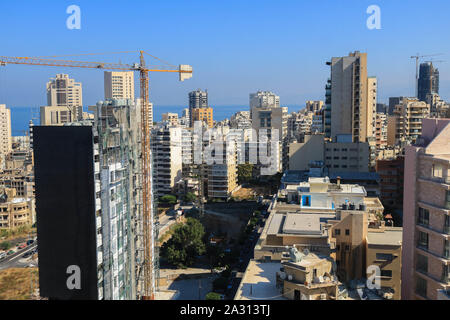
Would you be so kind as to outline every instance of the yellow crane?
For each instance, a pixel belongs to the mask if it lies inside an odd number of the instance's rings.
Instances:
[[[163,62],[162,60],[149,54],[144,51],[139,51],[140,55],[140,63],[135,63],[131,65],[118,63],[92,62],[65,60],[59,60],[40,57],[16,57],[0,56],[0,66],[5,66],[11,64],[45,66],[86,68],[95,69],[126,71],[136,71],[140,72],[141,123],[142,177],[142,207],[144,250],[144,261],[143,265],[144,281],[143,293],[141,298],[144,300],[153,300],[156,289],[154,275],[154,254],[153,221],[151,191],[151,168],[150,135],[149,102],[149,72],[163,72],[178,73],[180,82],[192,77],[192,67],[188,65],[173,66],[165,62],[166,66],[146,66],[144,55],[145,53],[156,59]]]

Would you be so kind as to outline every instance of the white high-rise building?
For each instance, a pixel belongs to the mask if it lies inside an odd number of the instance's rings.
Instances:
[[[0,162],[0,167],[3,167],[4,163],[5,156],[12,151],[12,145],[11,122],[11,114],[10,109],[6,108],[6,105],[0,103],[0,158],[1,164]]]
[[[104,87],[105,99],[135,99],[134,82],[134,71],[122,72],[114,72],[104,71]]]
[[[72,79],[66,74],[57,74],[56,77],[51,79],[47,84],[47,106],[58,106],[70,108],[83,106],[82,93],[82,84]]]

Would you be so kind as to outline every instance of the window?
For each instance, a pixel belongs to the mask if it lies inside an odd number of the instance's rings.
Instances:
[[[385,261],[391,261],[393,260],[393,256],[392,254],[380,253],[376,253],[376,260]]]
[[[345,245],[345,251],[349,251],[350,250],[350,246],[349,245]]]
[[[302,206],[305,206],[310,207],[311,205],[311,196],[309,195],[305,196],[302,196]]]
[[[443,265],[442,280],[442,282],[447,283],[449,283],[450,281],[450,265]]]
[[[443,176],[442,174],[443,170],[442,165],[438,164],[433,164],[432,169],[432,173],[434,178],[442,178]]]
[[[392,270],[381,270],[381,276],[383,277],[387,277],[392,278]]]
[[[428,257],[418,254],[417,257],[416,266],[416,270],[424,273],[428,273]]]
[[[444,240],[444,250],[443,254],[444,258],[449,259],[450,257],[450,241],[448,240]]]
[[[446,209],[450,209],[450,190],[447,190],[446,193],[446,198],[445,207]]]
[[[340,234],[340,229],[335,229],[335,236],[341,235]]]
[[[423,232],[419,232],[418,245],[418,247],[422,248],[427,250],[428,248],[428,233]]]
[[[424,297],[426,297],[427,293],[427,281],[424,279],[420,277],[417,277],[416,282],[416,293],[421,296]]]
[[[345,235],[348,236],[350,235],[350,230],[348,229],[345,230]]]
[[[444,222],[444,233],[449,234],[450,234],[450,217],[449,215],[445,215]]]
[[[429,211],[426,209],[419,207],[418,224],[421,225],[428,226],[429,224]]]

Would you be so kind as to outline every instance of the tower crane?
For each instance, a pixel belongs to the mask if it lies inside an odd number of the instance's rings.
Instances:
[[[419,71],[419,59],[427,57],[430,57],[443,55],[442,53],[438,54],[424,55],[420,55],[418,52],[417,55],[409,57],[412,59],[415,59],[416,63],[416,97],[418,97],[418,89]]]
[[[188,65],[182,65],[176,66],[166,63],[162,60],[149,54],[144,51],[139,51],[140,55],[140,62],[131,65],[119,63],[92,62],[65,60],[60,60],[38,57],[16,57],[0,56],[0,66],[5,66],[9,64],[64,67],[69,67],[110,70],[127,71],[136,71],[140,73],[141,123],[141,149],[142,155],[141,159],[142,171],[142,207],[144,259],[143,266],[144,282],[141,299],[144,300],[153,300],[156,290],[156,281],[154,271],[154,238],[151,182],[151,157],[150,134],[149,103],[149,72],[161,72],[178,73],[180,82],[192,77],[192,67]],[[160,61],[164,62],[167,66],[147,66],[144,57],[144,53]]]

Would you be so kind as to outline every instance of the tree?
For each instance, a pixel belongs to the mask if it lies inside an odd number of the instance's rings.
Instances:
[[[161,255],[170,263],[178,267],[187,267],[194,264],[196,257],[205,253],[205,245],[202,239],[205,233],[203,225],[197,220],[192,218],[188,218],[186,224],[178,226],[174,231],[173,235],[168,241],[164,243],[161,249]]]
[[[192,202],[196,201],[197,197],[194,193],[190,192],[188,192],[184,197],[184,201],[187,202]]]
[[[217,293],[213,292],[211,292],[206,295],[206,300],[221,300],[221,295]]]
[[[178,201],[177,200],[176,196],[172,195],[165,195],[161,197],[160,198],[159,200],[164,203],[174,204]]]
[[[253,164],[239,164],[237,168],[238,174],[238,183],[240,184],[249,183],[252,179]]]
[[[4,251],[8,250],[11,246],[11,243],[7,241],[3,241],[5,242],[1,242],[0,245],[0,250],[4,250]]]

